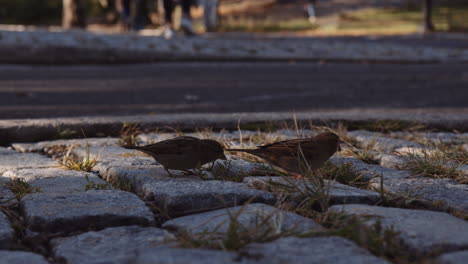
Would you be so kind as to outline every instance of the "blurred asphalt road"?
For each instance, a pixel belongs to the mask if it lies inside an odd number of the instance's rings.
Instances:
[[[132,65],[30,66],[0,65],[0,119],[95,115],[140,114],[170,112],[229,112],[325,110],[355,108],[468,108],[468,64],[353,64],[265,62],[251,63],[194,63],[176,63],[142,64]]]

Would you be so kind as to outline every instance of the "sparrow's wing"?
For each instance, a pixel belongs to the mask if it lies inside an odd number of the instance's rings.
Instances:
[[[318,158],[324,150],[322,145],[320,141],[313,138],[308,139],[301,139],[289,140],[277,142],[259,147],[262,149],[267,149],[272,152],[281,153],[284,155],[291,155],[297,158],[301,150],[305,158],[309,160]]]
[[[139,150],[147,153],[160,154],[158,155],[168,154],[172,155],[183,154],[198,148],[201,140],[193,137],[183,136],[172,139],[166,140],[153,144],[140,147]]]
[[[306,141],[300,144],[300,147],[303,154],[306,159],[310,161],[311,160],[316,160],[323,156],[325,150],[323,142],[321,142],[317,140],[311,139],[313,140]]]
[[[261,149],[265,149],[284,148],[294,148],[298,145],[302,143],[314,139],[295,139],[293,140],[288,140],[276,142],[260,146],[257,147]]]

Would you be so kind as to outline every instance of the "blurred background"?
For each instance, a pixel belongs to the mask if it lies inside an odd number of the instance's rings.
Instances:
[[[0,0],[0,119],[65,116],[135,114],[148,114],[172,112],[259,112],[358,109],[366,110],[379,108],[428,110],[453,109],[464,112],[468,107],[468,36],[468,1],[461,0]]]
[[[464,0],[318,0],[312,1],[302,0],[192,0],[192,12],[195,30],[203,33],[206,29],[203,19],[203,7],[209,3],[216,6],[216,19],[210,29],[222,32],[284,32],[308,35],[354,35],[377,34],[408,34],[420,32],[425,18],[425,6],[432,15],[431,23],[434,30],[445,32],[466,32],[468,28],[468,3]],[[63,21],[65,27],[85,27],[89,30],[116,32],[125,30],[122,14],[118,9],[119,0],[0,0],[0,24],[30,25],[41,26],[61,26]],[[164,9],[162,0],[137,0],[129,1],[131,6],[129,14],[134,17],[138,16],[146,29],[156,28],[164,23]],[[180,16],[181,10],[177,8],[175,17]],[[74,13],[66,19],[62,16],[67,13]]]

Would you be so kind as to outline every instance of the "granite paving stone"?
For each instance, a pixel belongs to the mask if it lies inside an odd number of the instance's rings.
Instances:
[[[10,183],[10,179],[2,177],[0,177],[0,203],[1,205],[5,205],[7,206],[15,204],[17,201],[17,200],[14,193],[8,188],[8,184]]]
[[[216,264],[251,264],[256,263],[255,261],[243,260],[239,260],[240,258],[237,253],[217,250],[197,249],[161,248],[157,248],[157,249],[141,253],[130,263],[141,264]]]
[[[25,169],[13,170],[5,172],[2,176],[12,179],[22,179],[34,187],[38,187],[42,193],[66,193],[81,192],[85,191],[87,186],[91,186],[91,184],[98,185],[106,184],[106,181],[99,178],[96,174],[79,171],[56,168],[40,168],[38,169]]]
[[[88,232],[73,236],[54,239],[51,241],[52,251],[55,259],[62,260],[68,264],[94,264],[111,263],[115,264],[140,263],[135,260],[140,256],[149,253],[161,247],[166,249],[174,239],[173,235],[166,231],[155,227],[125,226],[121,227],[113,227],[98,231]]]
[[[291,234],[300,234],[323,228],[313,220],[290,212],[284,211],[268,205],[255,203],[242,206],[232,207],[203,213],[190,215],[172,219],[164,223],[163,227],[181,234],[198,235],[206,235],[210,238],[217,239],[224,238],[229,230],[231,222],[235,219],[240,226],[242,230],[250,231],[255,230],[266,230],[271,229],[271,235],[287,232]]]
[[[25,168],[46,168],[51,167],[58,166],[58,163],[54,160],[45,156],[39,154],[33,153],[9,153],[7,154],[0,154],[0,174],[2,174],[6,171],[9,170]]]
[[[416,156],[423,157],[427,155],[431,155],[437,153],[437,150],[431,148],[411,147],[402,147],[395,149],[395,151],[394,152],[404,156]]]
[[[449,179],[438,179],[423,177],[401,178],[397,178],[387,177],[384,175],[383,187],[386,192],[426,200],[441,205],[446,205],[450,208],[464,213],[468,213],[468,185],[464,184],[460,184],[453,180]],[[380,176],[371,180],[370,185],[374,188],[379,188],[382,186]]]
[[[338,183],[339,182],[325,180],[325,187],[329,186],[330,204],[357,203],[374,204],[380,200],[380,194],[376,192],[357,188]],[[244,183],[253,188],[266,189],[270,183],[278,183],[293,187],[302,191],[307,191],[307,188],[315,189],[317,188],[310,181],[304,180],[287,179],[283,177],[245,177],[243,181]],[[302,195],[299,191],[296,195]]]
[[[383,187],[386,192],[406,196],[410,196],[416,198],[438,203],[443,203],[449,206],[450,208],[464,212],[468,212],[468,199],[466,198],[468,194],[468,185],[463,184],[459,184],[453,180],[449,179],[437,179],[425,177],[413,176],[410,171],[385,168],[379,165],[367,164],[355,158],[339,157],[333,157],[329,160],[336,165],[341,165],[346,163],[350,163],[354,171],[365,176],[362,178],[370,180],[370,186],[375,189],[380,189],[383,178]]]
[[[193,175],[185,175],[179,171],[171,171],[176,178],[171,178],[165,170],[161,166],[151,165],[142,165],[138,166],[111,167],[104,171],[100,171],[102,177],[108,181],[113,182],[124,182],[130,184],[133,190],[141,197],[147,201],[151,202],[159,208],[165,213],[171,213],[184,214],[195,211],[220,208],[226,205],[230,206],[241,204],[250,199],[259,202],[274,203],[275,199],[273,195],[269,193],[257,190],[250,189],[244,184],[227,181],[221,181],[201,180],[199,176]],[[204,178],[208,178],[205,174]]]
[[[99,172],[104,179],[104,175],[110,168],[115,167],[135,166],[150,165],[158,165],[158,163],[151,157],[141,152],[134,150],[130,150],[115,146],[109,146],[107,147],[92,147],[86,148],[82,147],[73,149],[72,153],[79,159],[83,159],[87,157],[89,152],[89,157],[93,159],[97,158],[97,164],[93,169]]]
[[[7,148],[1,147],[0,147],[0,155],[5,154],[14,154],[18,152],[15,151]]]
[[[394,151],[403,156],[395,156],[401,158],[391,158],[390,162],[392,162],[398,166],[398,163],[400,163],[398,168],[404,168],[407,161],[410,161],[410,156],[420,157],[426,159],[426,157],[430,159],[433,154],[436,158],[440,152],[434,149],[419,148],[407,147],[403,147]],[[445,167],[449,169],[454,169],[461,172],[466,176],[468,176],[468,165],[458,162],[446,160],[441,164]],[[387,156],[392,156],[391,154]],[[385,165],[380,164],[383,166]]]
[[[265,163],[255,163],[251,162],[241,159],[232,159],[228,158],[228,160],[217,160],[214,164],[212,170],[211,170],[214,175],[220,175],[224,178],[228,178],[233,177],[240,175],[246,175],[257,176],[264,175],[273,169],[269,164]]]
[[[380,166],[381,166],[385,168],[396,169],[404,169],[407,161],[408,161],[408,158],[404,157],[404,156],[388,154],[381,153],[376,155],[376,158],[379,162]]]
[[[466,263],[468,259],[468,250],[463,250],[465,251],[461,251],[449,253],[444,254],[440,256],[436,259],[436,263],[439,264],[466,264]]]
[[[102,228],[114,226],[135,224],[144,225],[148,225],[154,222],[153,214],[141,199],[132,193],[115,190],[92,190],[87,192],[64,194],[47,194],[38,193],[26,195],[20,202],[21,209],[23,213],[27,227],[32,231],[53,233],[56,232],[68,232],[93,228]]]
[[[397,169],[406,169],[406,163],[411,160],[409,159],[411,158],[399,155],[383,154],[378,154],[377,157],[381,166],[386,168]],[[458,171],[462,172],[465,176],[468,176],[468,165],[466,165],[454,162],[447,160],[442,165],[449,169],[453,168]],[[424,154],[421,155],[424,156]]]
[[[153,203],[161,210],[166,213],[180,215],[238,205],[244,204],[246,201],[273,204],[277,201],[272,193],[248,188],[245,184],[227,181],[207,180],[172,180],[166,181],[150,180],[142,183],[140,188],[141,192],[140,194],[145,200]]]
[[[368,164],[356,158],[347,157],[333,156],[328,160],[333,164],[337,166],[341,166],[345,164],[350,164],[354,172],[358,175],[360,175],[363,180],[371,180],[377,177],[382,176],[389,178],[406,178],[411,177],[411,173],[409,171],[386,168],[382,166],[374,164]]]
[[[72,153],[81,159],[86,158],[88,154],[92,158],[97,157],[97,162],[104,162],[108,161],[110,162],[114,161],[123,162],[128,161],[133,162],[137,160],[141,162],[136,164],[129,163],[128,165],[145,165],[158,164],[153,158],[148,155],[136,150],[126,149],[122,147],[118,146],[105,146],[103,147],[91,147],[87,148],[85,147],[81,147],[73,149]],[[119,166],[127,165],[128,162],[123,164],[114,164]]]
[[[1,210],[0,212],[0,248],[8,248],[13,239],[14,235],[14,231],[8,218]]]
[[[339,237],[324,237],[304,238],[286,237],[267,243],[253,243],[241,249],[241,254],[255,258],[257,264],[282,264],[286,263],[303,264],[321,264],[325,263],[348,264],[390,264],[387,261],[372,255],[365,249],[359,247],[352,241]]]
[[[387,137],[382,136],[382,134],[368,131],[360,130],[348,132],[348,135],[352,137],[356,140],[361,148],[365,148],[372,147],[373,150],[380,150],[386,152],[391,152],[398,148],[405,147],[421,147],[419,148],[425,147],[418,143],[413,142],[406,140]]]
[[[428,140],[437,143],[462,143],[467,141],[468,139],[468,133],[464,133],[442,132],[403,132],[397,131],[399,132],[391,132],[390,135],[395,137],[404,138],[412,137],[422,139]]]
[[[175,176],[171,177],[164,168],[160,165],[138,165],[134,166],[116,166],[110,167],[105,171],[99,171],[101,176],[105,179],[109,181],[114,181],[119,179],[123,179],[129,181],[133,183],[135,188],[139,188],[142,182],[150,180],[172,180],[176,179],[180,180],[185,179],[200,179],[200,177],[195,175],[186,175],[181,171],[174,170],[170,172]]]
[[[39,152],[43,151],[47,152],[48,149],[55,146],[59,146],[72,147],[72,146],[79,147],[84,147],[87,145],[91,147],[96,147],[111,146],[118,145],[118,138],[88,138],[86,139],[64,139],[58,140],[44,141],[33,143],[13,143],[12,146],[15,150],[22,152]]]
[[[468,248],[468,222],[447,213],[422,210],[405,209],[363,205],[353,204],[355,205],[336,205],[331,207],[329,211],[336,212],[343,212],[347,214],[356,215],[375,216],[365,221],[366,225],[374,225],[378,220],[384,228],[393,228],[394,231],[400,232],[400,237],[402,242],[414,256],[426,256],[429,254],[438,254]]]
[[[1,210],[0,212],[0,248],[8,248],[13,239],[14,235],[14,231],[12,227],[11,226],[10,220],[8,220],[8,218]]]
[[[49,263],[43,256],[29,252],[21,251],[14,251],[0,250],[0,264],[47,264]]]

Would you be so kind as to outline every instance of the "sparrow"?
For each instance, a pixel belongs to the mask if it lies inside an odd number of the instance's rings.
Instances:
[[[171,177],[174,177],[169,170],[181,170],[190,173],[189,169],[193,169],[198,168],[207,163],[213,162],[219,159],[226,160],[223,146],[217,141],[209,139],[204,139],[202,140],[194,137],[184,136],[162,141],[157,143],[144,146],[122,146],[127,149],[134,149],[145,153],[153,157],[157,162],[161,164]]]
[[[340,150],[339,142],[339,138],[336,134],[329,132],[323,132],[312,138],[304,139],[298,139],[282,141],[260,146],[256,149],[227,149],[227,151],[240,152],[248,153],[259,157],[271,164],[290,172],[303,175],[309,171],[314,171],[320,168],[335,152]]]

